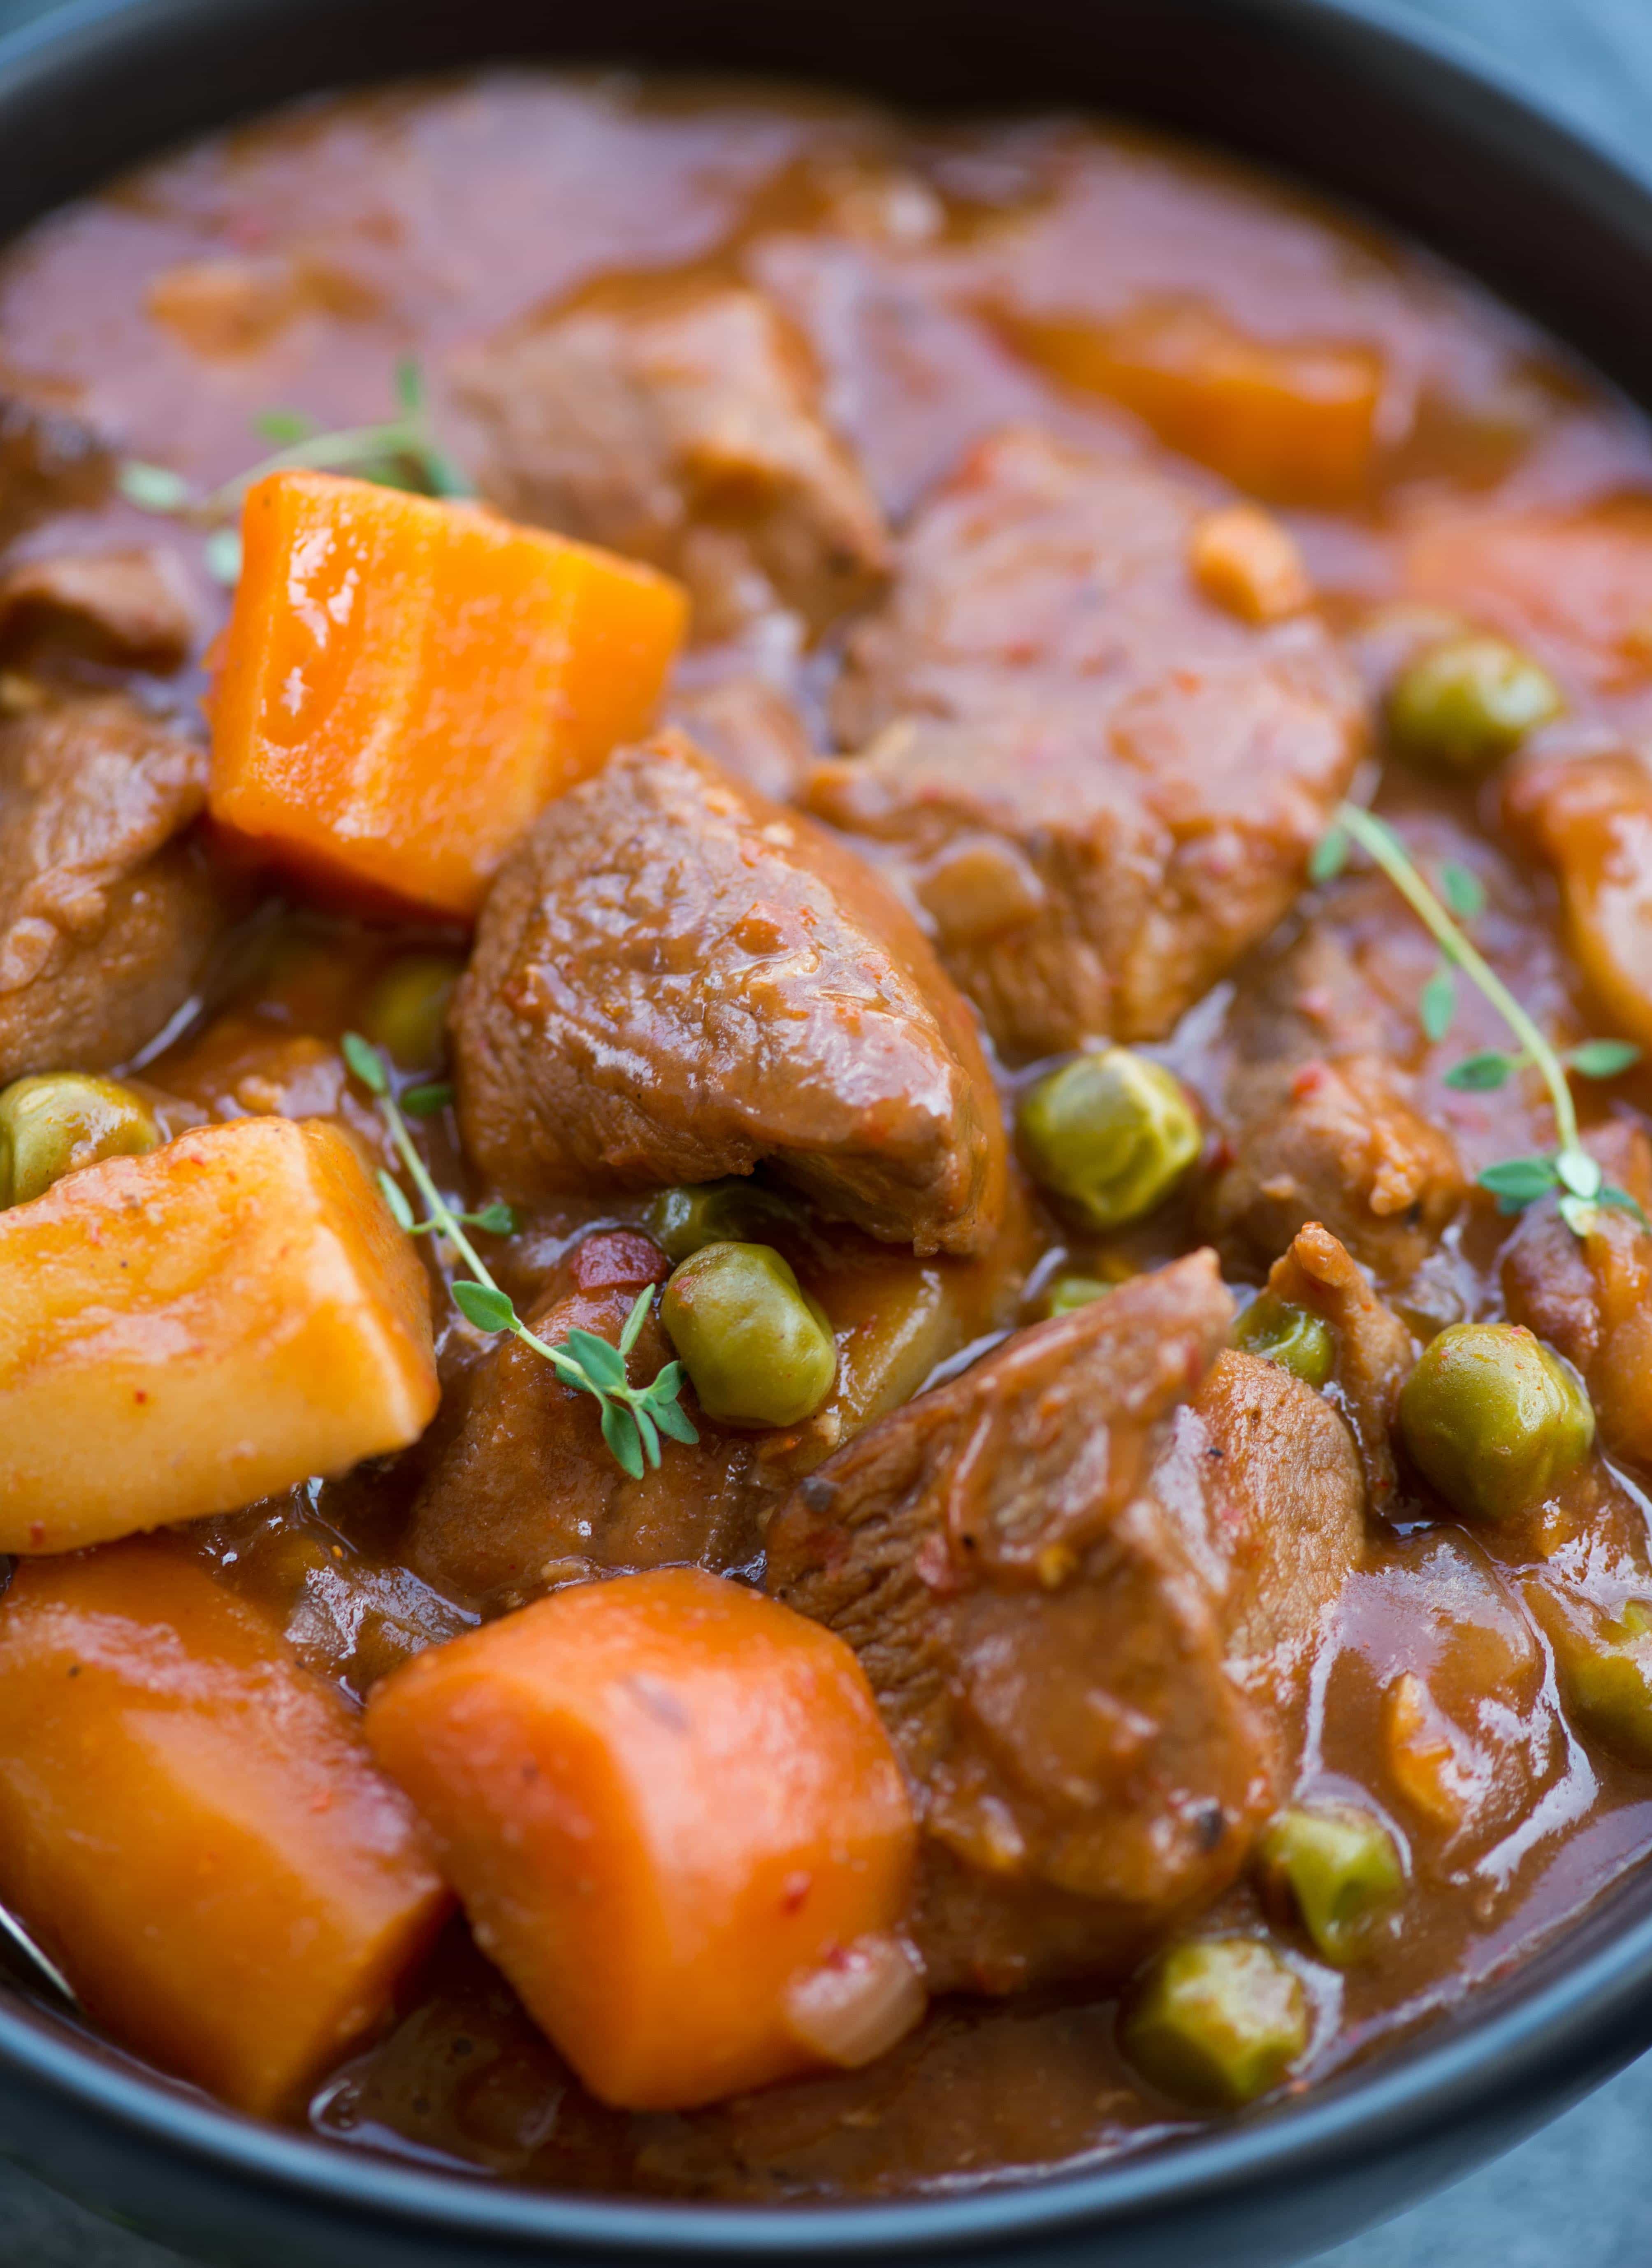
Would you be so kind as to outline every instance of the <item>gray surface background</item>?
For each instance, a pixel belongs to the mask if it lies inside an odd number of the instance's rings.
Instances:
[[[1311,2268],[1652,2268],[1652,2055],[1537,2137],[1436,2198],[1316,2260]],[[1450,27],[1639,172],[1652,172],[1652,0],[1409,0],[1395,11]],[[19,2173],[0,2166],[0,2260],[8,2268],[181,2268],[175,2255],[111,2228]],[[0,31],[49,13],[55,0],[0,0]]]

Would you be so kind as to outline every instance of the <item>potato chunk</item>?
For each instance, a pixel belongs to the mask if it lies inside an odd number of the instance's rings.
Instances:
[[[36,1200],[0,1214],[0,1550],[62,1552],[169,1522],[218,1513],[412,1442],[430,1421],[438,1399],[425,1277],[415,1250],[394,1224],[348,1138],[329,1123],[268,1117],[191,1132],[145,1157],[111,1160],[70,1176]]]
[[[90,2014],[127,2045],[253,2113],[278,2110],[385,2014],[395,1982],[424,1949],[449,1904],[409,1805],[374,1767],[346,1704],[297,1662],[278,1633],[169,1541],[145,1540],[19,1569],[0,1609],[0,1890],[62,1967]]]

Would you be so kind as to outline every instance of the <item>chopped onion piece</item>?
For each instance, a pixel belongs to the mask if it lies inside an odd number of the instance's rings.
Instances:
[[[798,2044],[827,2063],[847,2069],[859,2068],[885,2052],[921,2021],[928,2002],[919,1956],[902,1939],[873,1933],[837,1951],[819,1968],[798,1973],[788,1986],[785,2000],[785,2027]]]

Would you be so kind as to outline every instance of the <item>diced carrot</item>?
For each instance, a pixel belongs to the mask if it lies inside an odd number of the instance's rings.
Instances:
[[[0,1893],[59,1964],[92,2015],[126,2045],[251,2112],[278,2110],[383,2016],[396,1983],[424,1950],[450,1903],[410,1805],[374,1766],[348,1704],[297,1662],[279,1632],[170,1542],[152,1539],[19,1567],[0,1609]]]
[[[415,1440],[438,1402],[427,1278],[415,1248],[390,1216],[350,1138],[332,1124],[268,1117],[189,1132],[144,1157],[114,1159],[69,1175],[37,1199],[0,1213],[0,1551],[63,1552],[172,1521],[225,1511]]]
[[[1365,345],[1327,342],[1281,342],[1255,339],[1237,330],[1215,311],[1193,301],[1147,303],[1115,322],[1076,318],[1010,319],[1010,332],[1023,350],[1068,384],[1110,396],[1141,416],[1167,445],[1216,469],[1244,489],[1271,500],[1327,505],[1350,502],[1366,488],[1371,473],[1384,373],[1383,357]]]
[[[901,1773],[855,1655],[833,1634],[743,1587],[694,1569],[674,1568],[569,1588],[419,1658],[375,1688],[367,1713],[369,1741],[433,1828],[442,1863],[487,1950],[591,2091],[610,2104],[635,2109],[685,2108],[806,2069],[824,2058],[810,2043],[810,1979],[867,1943],[886,1946],[909,1895],[915,1829]]]
[[[1195,525],[1190,542],[1189,565],[1205,595],[1246,621],[1260,625],[1285,619],[1311,604],[1314,593],[1299,547],[1289,531],[1267,511],[1251,504],[1223,506],[1203,515]]]
[[[474,915],[497,866],[547,802],[594,770],[614,746],[645,729],[686,623],[686,597],[676,583],[649,568],[466,505],[434,501],[359,481],[297,470],[272,475],[249,490],[243,513],[244,563],[213,697],[210,809],[217,822],[283,866],[371,903],[383,899],[463,918]]]

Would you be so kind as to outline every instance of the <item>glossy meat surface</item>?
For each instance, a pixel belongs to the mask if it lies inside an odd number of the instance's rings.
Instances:
[[[1050,1976],[1120,1970],[1176,1919],[1230,1881],[1272,1794],[1275,1766],[1267,1732],[1223,1667],[1224,1557],[1205,1506],[1156,1495],[1152,1475],[1173,1411],[1193,1390],[1227,1329],[1230,1307],[1208,1256],[1196,1257],[1017,1340],[955,1383],[892,1414],[806,1481],[768,1531],[768,1583],[779,1596],[827,1622],[856,1646],[920,1799],[926,1857],[914,1931],[934,1985],[1006,1991]]]
[[[1006,1158],[999,1108],[970,1017],[907,917],[877,881],[813,825],[746,790],[677,736],[617,754],[598,777],[550,806],[491,895],[454,1013],[461,1118],[470,1154],[510,1196],[527,1198],[586,1182],[621,1189],[709,1181],[768,1160],[829,1212],[921,1252],[979,1250],[1002,1219]]]
[[[751,577],[819,625],[873,591],[888,567],[888,532],[858,465],[822,417],[819,381],[807,346],[775,306],[752,290],[667,284],[576,307],[472,350],[452,371],[459,401],[483,427],[483,491],[510,514],[651,560],[686,577],[701,606],[716,612],[719,589]]]
[[[187,833],[204,806],[205,752],[117,696],[39,708],[0,725],[0,1081],[72,1063],[103,1069],[136,1052],[187,999],[223,928],[222,888]]]
[[[849,831],[894,848],[907,887],[931,917],[941,952],[1002,1046],[1018,1057],[1039,1056],[1098,1037],[1157,1038],[1287,909],[1301,886],[1308,854],[1352,774],[1362,727],[1356,690],[1332,642],[1311,617],[1258,630],[1200,594],[1187,561],[1193,527],[1209,497],[1191,480],[1128,459],[1082,453],[1033,429],[1011,429],[984,442],[908,527],[894,597],[852,631],[832,714],[841,741],[855,755],[813,777],[811,807]]]

